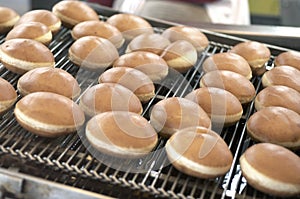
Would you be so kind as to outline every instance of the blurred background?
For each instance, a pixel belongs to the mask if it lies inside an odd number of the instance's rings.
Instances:
[[[250,20],[250,24],[274,25],[279,26],[300,26],[300,11],[300,0],[241,0],[239,1],[248,1],[249,9]],[[48,1],[40,0],[0,0],[0,5],[10,7],[15,9],[18,13],[22,14],[27,11],[33,9],[40,9],[42,8],[49,9],[59,0],[46,0]],[[132,0],[128,1],[122,0],[117,0],[114,4],[114,8],[122,10],[122,7],[124,10],[124,3],[131,2],[131,8],[129,5],[129,9],[136,9],[137,6],[141,4],[139,0]],[[105,0],[95,0],[100,4],[108,6],[112,6],[111,1]],[[152,1],[152,3],[157,3],[160,1]],[[186,11],[188,9],[183,7]],[[135,7],[132,7],[133,4]],[[169,12],[172,13],[172,10]],[[143,2],[148,0],[144,0]],[[158,18],[161,16],[157,16]]]

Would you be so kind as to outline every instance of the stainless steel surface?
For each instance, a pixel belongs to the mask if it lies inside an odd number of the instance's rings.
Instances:
[[[41,199],[59,199],[63,198],[82,199],[113,199],[110,197],[99,194],[94,193],[80,189],[48,181],[38,178],[12,171],[4,169],[0,169],[0,198],[6,198],[10,194],[10,198],[23,199],[32,199],[36,198]]]
[[[245,124],[254,110],[253,101],[249,104],[244,106],[244,113],[242,119],[235,125],[221,130],[220,135],[227,143],[234,156],[233,164],[227,174],[218,178],[206,180],[191,177],[177,171],[168,161],[164,149],[165,139],[160,138],[154,153],[144,158],[136,160],[114,159],[109,165],[94,157],[94,150],[85,144],[85,138],[83,129],[74,134],[53,139],[38,137],[23,129],[15,120],[12,109],[0,119],[0,166],[5,169],[16,168],[19,175],[13,173],[11,184],[15,183],[16,187],[11,191],[19,191],[18,185],[23,182],[22,173],[49,181],[69,185],[64,188],[73,190],[70,186],[96,193],[122,198],[163,198],[167,197],[176,198],[267,198],[270,197],[248,186],[241,173],[238,160],[243,151],[254,142],[247,136]],[[148,119],[151,106],[163,98],[174,96],[184,96],[192,90],[198,87],[202,72],[201,66],[205,58],[212,54],[228,51],[233,43],[234,44],[244,40],[242,39],[221,34],[205,31],[211,42],[206,50],[199,55],[197,64],[183,76],[175,76],[171,73],[161,84],[156,84],[156,95],[150,102],[144,105],[143,116]],[[63,28],[55,37],[49,47],[56,58],[56,67],[64,69],[76,77],[83,91],[87,88],[97,83],[95,79],[100,74],[94,74],[80,69],[68,60],[67,52],[73,41],[70,35],[70,30]],[[19,76],[8,71],[0,63],[0,76],[16,87]],[[274,56],[288,49],[269,45],[273,56],[266,64],[269,68],[273,67]],[[261,80],[258,76],[251,80],[255,86],[257,93],[261,88]],[[172,25],[156,21],[156,32],[164,30],[160,27],[166,27]],[[103,15],[99,16],[103,19],[114,13],[98,8],[98,12]],[[1,36],[0,43],[4,42],[5,37]],[[102,158],[111,158],[103,154],[100,154]],[[124,52],[125,48],[121,48],[120,53]],[[42,193],[38,189],[37,194]]]

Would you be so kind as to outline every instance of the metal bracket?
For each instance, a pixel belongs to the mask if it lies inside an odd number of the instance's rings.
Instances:
[[[83,199],[110,199],[112,198],[99,194],[72,187],[57,183],[52,182],[24,174],[9,170],[0,168],[0,199],[31,199],[35,198],[42,199],[58,199],[62,198]]]
[[[0,172],[0,198],[2,199],[2,198],[4,199],[8,197],[8,195],[10,195],[9,198],[20,199],[24,198],[23,197],[22,195],[23,179],[19,177],[3,173]]]

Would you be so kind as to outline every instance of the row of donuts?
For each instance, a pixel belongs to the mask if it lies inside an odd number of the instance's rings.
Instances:
[[[286,197],[287,196],[297,196],[300,192],[300,180],[299,175],[294,175],[300,171],[300,159],[294,150],[299,150],[300,136],[300,117],[299,113],[300,103],[300,96],[299,89],[300,83],[299,79],[300,75],[299,69],[300,53],[293,51],[288,51],[279,54],[275,59],[273,68],[262,75],[262,84],[263,88],[257,95],[255,99],[255,107],[256,111],[252,114],[247,122],[246,126],[248,134],[253,140],[260,143],[252,146],[246,150],[244,154],[240,157],[240,164],[243,175],[251,186],[263,192],[273,195]]]
[[[275,67],[266,72],[265,63],[270,57],[265,49],[265,58],[261,57],[261,67],[255,67],[255,70],[251,65],[255,61],[249,62],[253,75],[262,75],[262,85],[264,88],[255,97],[255,109],[257,110],[249,119],[246,124],[248,134],[254,141],[261,142],[249,147],[240,158],[241,169],[244,176],[250,185],[261,191],[272,195],[283,196],[287,196],[298,195],[300,191],[299,180],[299,176],[295,177],[294,174],[299,172],[299,158],[294,152],[288,149],[296,150],[299,149],[300,134],[299,125],[300,118],[299,111],[300,106],[299,89],[299,63],[300,54],[294,51],[290,51],[281,53],[275,58],[274,63]],[[237,47],[243,53],[238,53],[247,60],[256,53],[260,53],[264,51],[258,47],[257,42],[252,52],[246,49],[241,50],[241,46],[254,42],[243,42],[232,48],[231,52],[237,53]],[[225,53],[216,54],[211,57],[220,56]],[[273,154],[268,158],[264,157],[268,154]],[[204,61],[203,69],[207,68]],[[256,48],[257,52],[253,52]]]

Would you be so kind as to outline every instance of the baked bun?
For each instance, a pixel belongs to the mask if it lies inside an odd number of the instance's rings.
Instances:
[[[81,1],[63,0],[65,1],[60,1],[57,3],[52,7],[52,11],[62,22],[64,26],[68,28],[72,28],[79,23],[85,21],[95,20],[99,20],[99,17],[95,10],[92,8],[87,4]]]
[[[230,51],[230,52],[235,53],[241,56],[246,59],[250,66],[254,75],[262,75],[266,70],[266,62],[270,59],[271,53],[267,46],[264,44],[259,42],[253,41],[248,41],[244,42],[241,42],[234,46],[233,47]]]
[[[165,30],[161,35],[168,39],[172,42],[174,42],[178,40],[185,40],[189,42],[194,45],[194,46],[197,50],[199,52],[203,51],[209,44],[209,42],[206,36],[198,29],[193,27],[185,26],[174,26]]]
[[[213,123],[221,124],[227,126],[231,125],[239,121],[242,116],[243,112],[242,106],[240,102],[234,95],[227,91],[219,88],[209,87],[202,87],[204,88],[199,88],[195,90],[188,94],[185,98],[199,104],[202,109],[208,114],[211,119]]]
[[[54,57],[52,53],[46,46],[39,42],[31,39],[12,39],[4,42],[0,47],[0,59],[3,65],[9,70],[15,73],[22,74],[30,70],[41,67],[54,67],[55,63]]]
[[[66,134],[74,132],[81,126],[82,126],[85,120],[84,114],[77,104],[70,99],[64,96],[58,94],[47,92],[35,92],[27,95],[17,102],[14,112],[16,118],[18,122],[22,127],[31,132],[37,135],[47,137],[55,137]]]
[[[122,33],[115,27],[105,22],[101,21],[97,21],[93,20],[94,21],[87,21],[81,22],[73,27],[72,32],[71,30],[71,35],[74,40],[76,40],[82,37],[87,36],[96,36],[101,37],[107,39],[113,44],[114,44],[116,48],[120,48],[123,44],[125,40],[123,37]]]
[[[227,70],[238,73],[242,75],[248,79],[252,79],[252,72],[250,67],[248,63],[244,58],[237,54],[228,52],[224,52],[226,53],[217,53],[212,55],[205,59],[205,60],[202,65],[202,68],[205,73],[216,70]]]
[[[292,110],[300,114],[300,93],[298,92],[294,89],[284,86],[280,86],[276,85],[278,86],[270,86],[265,88],[258,93],[255,99],[255,106],[256,110],[260,110],[266,107],[273,106],[278,106],[287,108]]]
[[[0,91],[1,89],[0,96],[0,115],[1,115],[10,108],[11,108],[16,101],[17,99],[17,94],[14,88],[9,82],[4,79],[0,77]]]
[[[277,107],[267,107],[260,110],[252,115],[249,119],[247,123],[247,132],[254,140],[262,142],[267,142],[276,144],[281,145],[285,147],[296,149],[296,148],[300,148],[300,115],[297,113],[289,109],[281,107]]]
[[[156,145],[158,141],[158,137],[156,132],[146,119],[139,115],[135,113],[123,111],[113,111],[99,114],[95,116],[87,123],[86,130],[86,135],[87,139],[92,146],[99,151],[106,154],[117,157],[122,158],[138,158],[149,154]]]
[[[286,51],[288,52],[283,52],[278,55],[275,59],[274,62],[276,67],[277,66],[286,65],[291,66],[299,70],[300,70],[300,52],[294,51]]]
[[[293,67],[289,66],[279,66],[281,67],[276,67],[271,70],[266,72],[263,76],[262,79],[262,83],[264,87],[275,85],[283,85],[294,89],[300,92],[300,71],[297,69]]]
[[[119,84],[111,83],[102,83],[97,85],[93,86],[86,90],[84,94],[81,96],[79,105],[86,114],[91,117],[97,114],[110,111],[127,111],[136,113],[141,114],[143,110],[142,104],[134,93],[125,87]]]
[[[20,17],[18,13],[14,10],[10,8],[6,7],[1,7],[0,5],[0,34],[2,34],[6,33],[12,29],[15,24],[19,19]]]
[[[160,101],[152,107],[150,118],[150,122],[157,132],[160,132],[161,135],[165,137],[169,137],[179,130],[187,127],[196,126],[202,126],[207,128],[211,128],[211,121],[209,117],[205,111],[196,103],[186,99],[177,97],[170,97],[172,98],[167,98]]]
[[[197,57],[197,52],[195,48],[190,42],[183,40],[178,40],[169,45],[163,52],[160,56],[167,62],[168,66],[174,69],[179,72],[183,73],[186,72],[196,64],[198,56]]]
[[[116,27],[122,33],[125,38],[125,39],[130,40],[139,35],[145,33],[150,33],[150,34],[154,33],[153,28],[150,23],[141,17],[140,17],[136,15],[125,13],[121,13],[119,14],[115,14],[108,18],[106,22]]]
[[[203,76],[200,81],[200,87],[215,87],[227,90],[228,91],[237,97],[242,104],[244,104],[250,102],[255,96],[255,89],[253,85],[248,79],[241,75],[231,71],[219,70],[217,71],[212,71],[205,74]]]
[[[33,22],[39,22],[46,25],[52,32],[52,34],[56,34],[59,31],[61,27],[61,20],[54,14],[50,11],[41,9],[42,10],[35,10],[29,11],[22,15],[18,21],[15,25],[16,26],[24,23]]]
[[[80,38],[73,43],[69,49],[69,59],[75,64],[80,67],[92,70],[103,70],[110,66],[119,56],[118,52],[115,46],[108,40],[100,37],[92,36],[87,36]]]
[[[160,34],[153,33],[153,34],[148,33],[144,33],[135,37],[131,40],[127,46],[126,53],[136,51],[145,51],[154,53],[160,55],[165,48],[169,45],[170,45],[170,41],[164,37]]]
[[[203,127],[189,127],[178,131],[174,134],[171,137],[167,142],[165,147],[168,158],[173,166],[180,171],[186,174],[197,177],[202,178],[214,178],[223,175],[228,172],[230,168],[233,161],[233,157],[231,152],[224,140],[216,133],[213,131]]]
[[[70,74],[62,69],[56,68],[52,68],[44,67],[42,68],[37,68],[29,71],[19,78],[18,82],[17,87],[20,93],[24,96],[34,92],[40,92],[42,91],[47,92],[51,92],[65,96],[69,98],[74,98],[79,96],[81,90],[75,78]]]
[[[142,103],[149,101],[155,94],[155,89],[154,85],[152,81],[147,75],[140,71],[133,68],[123,67],[115,67],[117,68],[113,68],[109,69],[100,75],[99,79],[99,83],[117,83],[127,88],[133,92],[140,100]]]
[[[32,39],[40,42],[46,45],[49,45],[52,40],[52,33],[51,31],[46,25],[39,22],[28,22],[19,25],[15,27],[7,34],[6,39],[7,40],[18,38]]]
[[[163,79],[168,75],[168,66],[164,59],[163,60],[160,56],[150,52],[140,51],[136,51],[138,52],[133,52],[121,55],[113,64],[113,67],[129,67],[137,69],[148,75],[153,82],[161,81]]]
[[[298,175],[300,172],[300,158],[295,154],[289,150],[281,146],[269,143],[261,143],[252,146],[248,148],[240,158],[240,164],[243,175],[251,186],[265,193],[276,196],[280,196],[284,197],[293,196],[300,194],[300,175]]]

